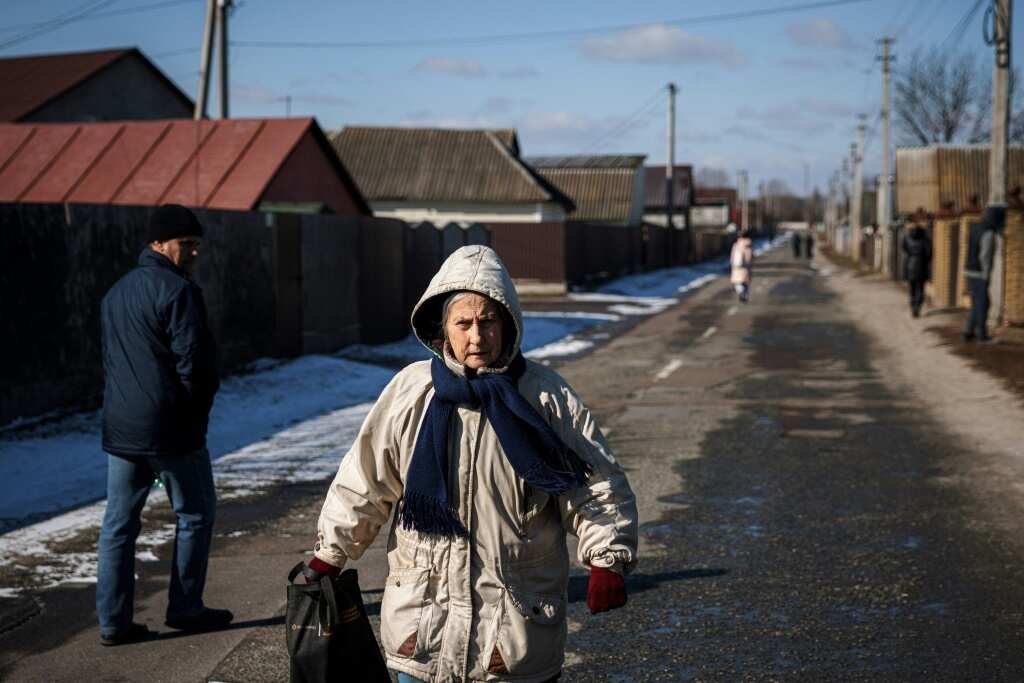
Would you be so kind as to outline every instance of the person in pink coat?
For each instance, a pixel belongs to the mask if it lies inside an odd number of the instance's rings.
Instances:
[[[740,301],[744,302],[748,301],[753,261],[753,245],[749,231],[744,231],[733,245],[730,256],[731,272],[731,279]]]

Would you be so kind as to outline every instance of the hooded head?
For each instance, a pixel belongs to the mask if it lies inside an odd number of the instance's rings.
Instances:
[[[981,222],[983,229],[997,231],[1001,230],[1005,226],[1006,204],[993,204],[986,207]]]
[[[483,296],[492,301],[499,307],[503,328],[503,347],[492,367],[505,367],[519,351],[522,339],[522,317],[516,291],[508,272],[495,251],[487,246],[474,245],[460,248],[447,258],[433,278],[412,313],[411,322],[414,332],[421,343],[434,354],[444,359],[441,344],[445,339],[444,329],[446,302],[452,307],[451,295],[461,292],[471,292]]]

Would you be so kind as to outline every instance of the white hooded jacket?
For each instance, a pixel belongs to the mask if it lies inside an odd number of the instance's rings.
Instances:
[[[634,494],[588,409],[558,373],[529,360],[518,389],[565,443],[594,469],[586,485],[556,498],[531,488],[515,473],[483,411],[460,404],[453,412],[449,436],[449,495],[470,538],[447,538],[417,533],[392,523],[388,543],[389,572],[381,608],[381,637],[389,668],[429,681],[544,681],[559,673],[564,660],[566,600],[569,566],[566,531],[579,537],[578,558],[583,565],[605,567],[624,574],[635,565],[637,549],[637,513]],[[361,556],[399,504],[419,428],[433,394],[429,360],[408,365],[391,380],[370,412],[328,491],[318,524],[317,558],[336,566]],[[522,338],[522,317],[513,283],[496,253],[486,246],[461,247],[445,261],[412,313],[412,324],[419,340],[437,355],[433,342],[439,337],[441,305],[449,292],[464,290],[486,295],[506,307],[517,329],[504,358],[517,354]],[[448,368],[461,373],[463,369],[444,353]]]

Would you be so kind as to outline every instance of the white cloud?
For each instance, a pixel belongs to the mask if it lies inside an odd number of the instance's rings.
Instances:
[[[812,18],[791,23],[786,27],[785,32],[796,45],[803,47],[841,49],[856,49],[860,47],[842,27],[828,19],[816,19]]]
[[[413,73],[438,73],[467,78],[482,78],[488,74],[479,61],[439,56],[424,58],[413,69]]]
[[[737,68],[746,64],[746,59],[731,42],[709,40],[703,37],[689,34],[674,26],[663,24],[653,24],[623,31],[609,36],[588,38],[582,45],[582,53],[590,59],[626,63],[655,64],[716,64],[730,68]]]

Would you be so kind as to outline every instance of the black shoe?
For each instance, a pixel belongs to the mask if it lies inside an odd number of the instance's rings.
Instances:
[[[186,631],[200,631],[213,630],[229,624],[233,619],[234,615],[230,610],[222,609],[203,608],[198,614],[189,616],[168,618],[164,625],[174,629]]]
[[[106,646],[115,646],[148,640],[156,635],[153,631],[149,630],[146,625],[137,623],[132,623],[127,629],[108,635],[101,634],[100,639],[101,645]]]
[[[975,335],[971,333],[963,333],[962,338],[963,342],[968,343],[974,342],[976,339]]]

